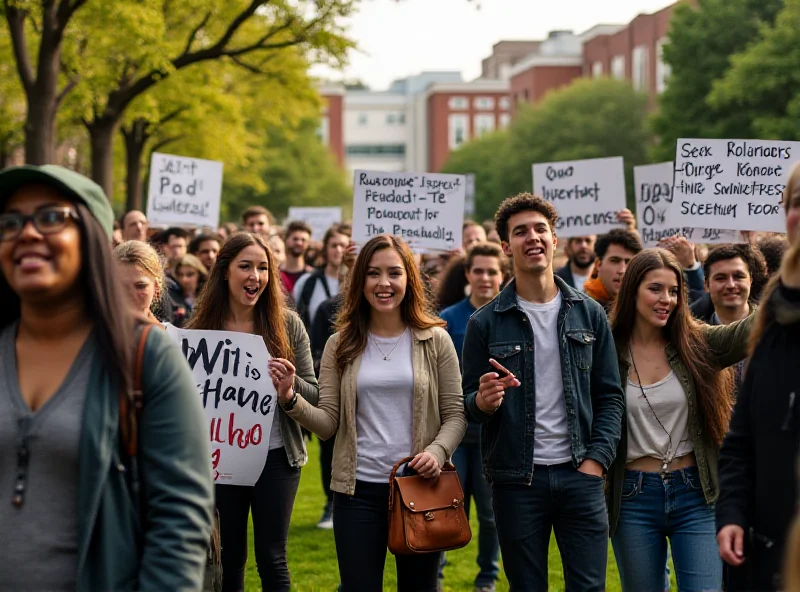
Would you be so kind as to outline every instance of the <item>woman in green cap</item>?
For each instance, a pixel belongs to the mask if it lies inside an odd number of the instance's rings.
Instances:
[[[16,167],[0,172],[0,463],[0,496],[8,496],[0,506],[0,557],[0,581],[5,589],[65,591],[197,590],[201,588],[211,524],[212,494],[209,445],[202,408],[187,363],[162,330],[146,333],[141,372],[143,407],[135,416],[122,413],[119,406],[132,398],[139,334],[135,313],[129,308],[110,247],[114,215],[101,188],[83,176],[58,166]],[[135,455],[128,455],[131,437],[139,443]],[[133,426],[121,437],[120,425]],[[127,422],[138,417],[138,425]]]

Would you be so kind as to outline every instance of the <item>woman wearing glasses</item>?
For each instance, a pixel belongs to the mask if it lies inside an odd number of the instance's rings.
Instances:
[[[143,407],[138,420],[138,453],[128,459],[120,437],[119,397],[132,392],[134,350],[138,342],[135,312],[129,311],[110,245],[113,215],[106,197],[96,184],[67,169],[51,166],[17,167],[0,172],[0,450],[0,514],[3,534],[0,538],[0,581],[6,590],[200,590],[211,528],[212,491],[209,444],[202,408],[187,364],[163,331],[149,331],[144,352],[142,380]]]

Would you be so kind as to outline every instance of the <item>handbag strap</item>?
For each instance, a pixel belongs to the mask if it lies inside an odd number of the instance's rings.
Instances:
[[[142,378],[143,368],[143,361],[147,336],[153,325],[148,323],[142,327],[136,352],[134,371],[132,377],[132,390],[129,397],[126,392],[120,392],[119,403],[120,424],[122,439],[128,458],[133,459],[138,451],[138,421],[143,408]]]

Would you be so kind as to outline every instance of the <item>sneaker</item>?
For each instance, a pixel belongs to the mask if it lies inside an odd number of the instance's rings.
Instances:
[[[317,528],[325,530],[333,530],[333,508],[332,503],[328,502],[325,507],[323,514],[321,518],[317,524]]]

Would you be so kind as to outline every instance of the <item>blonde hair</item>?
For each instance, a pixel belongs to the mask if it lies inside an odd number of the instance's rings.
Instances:
[[[132,240],[121,243],[114,250],[114,254],[119,262],[133,265],[142,271],[153,277],[156,287],[156,291],[154,301],[158,299],[162,293],[164,284],[164,269],[159,256],[155,249],[148,244],[137,240]]]
[[[174,268],[176,273],[179,267],[183,266],[193,268],[199,273],[201,281],[207,279],[209,271],[195,255],[190,254],[186,254],[177,261]]]

